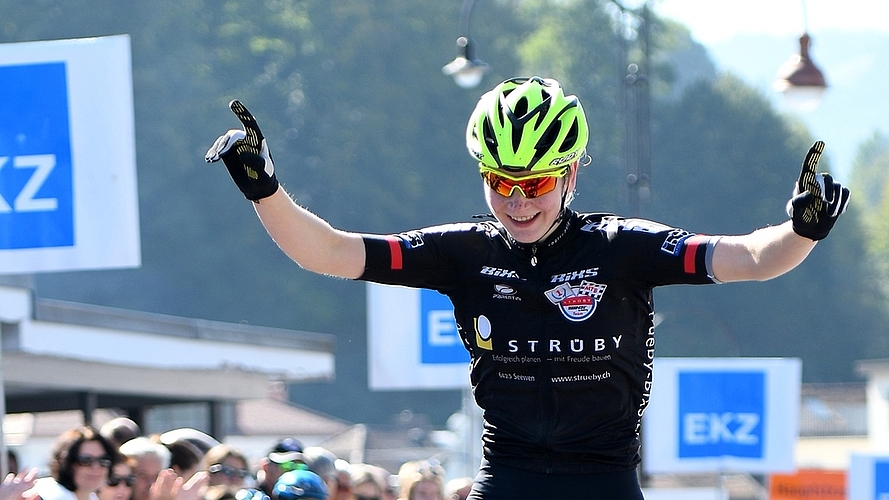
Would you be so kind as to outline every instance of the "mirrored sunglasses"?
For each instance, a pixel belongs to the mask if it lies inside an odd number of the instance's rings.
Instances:
[[[524,198],[535,198],[547,194],[555,189],[558,184],[558,179],[564,177],[568,172],[570,168],[566,168],[559,171],[527,177],[517,178],[511,178],[494,172],[490,170],[482,170],[480,174],[492,191],[504,197],[508,197],[517,189]]]
[[[136,476],[131,474],[132,475],[124,476],[109,475],[107,482],[108,486],[115,487],[121,484],[125,484],[127,487],[131,487],[135,484],[136,480]]]
[[[84,454],[85,455],[78,455],[75,459],[75,463],[80,466],[87,467],[97,464],[103,468],[107,468],[111,466],[112,462],[111,458],[107,456],[98,457]]]

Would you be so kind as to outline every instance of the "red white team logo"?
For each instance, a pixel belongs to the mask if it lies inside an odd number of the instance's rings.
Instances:
[[[598,303],[605,291],[607,285],[599,284],[583,280],[579,286],[573,286],[568,283],[563,283],[556,287],[546,292],[545,295],[551,302],[559,307],[562,313],[568,320],[576,322],[583,321],[590,317],[594,313]]]

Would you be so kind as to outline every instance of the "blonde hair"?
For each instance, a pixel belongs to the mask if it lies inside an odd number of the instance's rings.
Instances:
[[[401,467],[398,474],[399,486],[399,500],[411,500],[414,489],[416,485],[422,482],[431,482],[435,483],[440,493],[440,498],[443,498],[444,486],[444,470],[438,462],[434,460],[418,460],[404,463]]]

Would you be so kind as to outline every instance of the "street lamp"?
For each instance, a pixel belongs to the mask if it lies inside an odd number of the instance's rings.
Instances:
[[[626,174],[627,198],[632,216],[641,216],[645,205],[649,203],[651,196],[651,137],[649,80],[646,72],[650,66],[650,15],[649,0],[645,0],[640,7],[633,9],[626,6],[619,0],[612,0],[608,7],[614,19],[616,32],[620,41],[620,50],[621,76],[624,90],[621,107],[625,129],[624,144],[624,158]],[[636,44],[638,54],[632,54],[641,59],[637,62],[631,62],[630,44]]]
[[[474,43],[470,37],[470,19],[475,0],[464,0],[460,15],[460,26],[461,36],[456,40],[457,57],[441,69],[443,73],[452,77],[457,85],[466,89],[478,87],[485,73],[490,69],[490,65],[476,58]]]
[[[807,32],[807,15],[805,1],[803,0],[803,10],[804,26],[803,35],[799,38],[800,50],[798,55],[794,55],[779,69],[777,79],[773,85],[776,90],[783,93],[791,106],[804,111],[812,110],[819,105],[827,86],[825,78],[823,74],[811,59],[809,54],[810,38]]]

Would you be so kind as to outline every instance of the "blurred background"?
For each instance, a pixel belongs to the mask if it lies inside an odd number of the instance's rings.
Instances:
[[[384,234],[469,218],[487,211],[475,167],[464,146],[465,122],[480,94],[510,76],[551,75],[582,100],[590,124],[592,164],[581,172],[574,209],[643,216],[701,233],[739,233],[786,220],[784,209],[803,157],[814,138],[828,143],[821,169],[834,170],[855,192],[849,212],[800,268],[771,282],[656,290],[659,356],[785,356],[802,358],[804,383],[859,381],[855,361],[885,356],[889,343],[886,293],[889,232],[883,230],[889,206],[885,199],[889,149],[886,125],[856,118],[845,103],[828,118],[791,109],[770,86],[779,66],[798,50],[804,13],[778,10],[777,2],[737,5],[758,11],[756,19],[786,21],[789,31],[765,45],[766,34],[744,33],[700,43],[678,13],[660,16],[674,1],[621,3],[592,0],[478,0],[471,11],[471,38],[478,58],[491,65],[478,88],[461,88],[441,70],[454,56],[454,42],[464,29],[460,2],[283,0],[240,1],[168,0],[0,1],[0,43],[130,34],[132,50],[142,263],[139,269],[47,273],[21,277],[39,297],[233,323],[335,335],[336,376],[334,381],[291,385],[288,400],[351,422],[390,423],[411,414],[440,427],[462,406],[461,391],[370,392],[367,388],[365,285],[313,275],[290,262],[271,241],[221,165],[206,165],[202,156],[218,135],[239,125],[226,103],[237,97],[256,115],[276,160],[278,178],[300,203],[342,229]],[[885,81],[885,64],[869,66],[859,80],[831,79],[831,64],[858,40],[867,47],[888,47],[887,32],[839,31],[820,33],[809,23],[813,57],[829,79],[824,107],[834,101],[885,110],[885,101],[860,104],[863,86]],[[724,21],[730,14],[703,8],[690,11]]]

